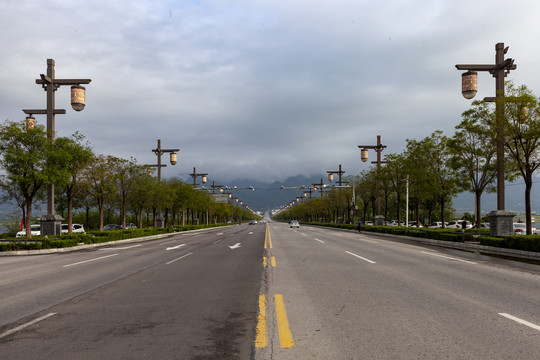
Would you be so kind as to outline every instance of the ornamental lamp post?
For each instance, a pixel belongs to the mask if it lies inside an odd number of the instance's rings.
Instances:
[[[387,162],[381,160],[382,150],[388,146],[382,145],[381,140],[381,135],[377,135],[377,145],[358,145],[358,148],[361,148],[361,159],[364,163],[368,160],[368,149],[374,149],[377,153],[377,160],[372,162],[372,164],[377,164],[377,175],[380,171],[380,165]],[[381,214],[381,198],[378,193],[377,195],[377,214],[374,218],[374,226],[380,226],[384,225],[384,218]],[[377,194],[378,192],[379,182],[378,180],[377,185]]]
[[[496,86],[496,96],[482,99],[487,102],[495,102],[496,107],[495,109],[496,121],[495,125],[497,149],[497,210],[490,212],[490,236],[507,236],[513,234],[513,212],[505,210],[504,157],[504,148],[505,144],[504,139],[504,113],[505,109],[504,78],[512,71],[518,67],[514,64],[514,59],[504,57],[508,50],[508,47],[504,48],[504,43],[497,43],[495,46],[495,64],[475,64],[455,65],[458,70],[467,70],[462,76],[462,94],[467,99],[471,99],[476,95],[477,89],[477,71],[487,71],[495,78]]]
[[[168,165],[161,163],[161,156],[165,153],[170,153],[170,161],[171,165],[177,164],[177,153],[181,149],[161,149],[161,141],[159,138],[157,141],[157,148],[151,150],[156,154],[157,158],[157,164],[153,165],[147,165],[150,167],[157,167],[158,175],[158,184],[162,183],[161,182],[161,168]],[[164,221],[162,217],[161,211],[161,207],[159,207],[158,212],[158,216],[155,220],[155,227],[164,227]]]
[[[92,79],[57,79],[55,76],[55,63],[54,59],[47,59],[47,74],[40,74],[40,79],[35,80],[36,84],[41,85],[46,92],[46,109],[23,109],[22,111],[27,114],[26,125],[28,130],[32,130],[35,126],[35,120],[32,115],[46,115],[47,119],[47,134],[50,144],[54,144],[55,130],[55,114],[66,114],[66,109],[55,109],[55,92],[62,86],[71,86],[71,102],[72,108],[76,111],[82,111],[85,106],[85,88],[80,84],[89,84]],[[54,184],[49,184],[47,191],[47,215],[40,217],[41,235],[61,235],[61,223],[63,219],[61,216],[55,214],[54,197]]]

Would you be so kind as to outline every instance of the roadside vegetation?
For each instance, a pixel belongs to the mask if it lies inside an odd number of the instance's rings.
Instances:
[[[482,217],[481,198],[485,192],[495,192],[496,171],[496,137],[494,129],[495,105],[484,101],[474,101],[470,109],[464,112],[454,134],[449,137],[437,130],[423,140],[407,139],[405,151],[394,154],[384,154],[385,164],[378,170],[375,166],[363,171],[358,175],[345,177],[348,188],[328,188],[323,197],[313,197],[305,191],[284,207],[273,219],[284,221],[294,219],[310,223],[322,223],[355,228],[358,220],[364,224],[374,220],[378,198],[381,202],[381,214],[386,220],[385,226],[394,220],[403,225],[408,211],[410,221],[415,221],[414,225],[428,226],[435,222],[441,222],[444,229],[446,222],[457,219],[466,220],[478,225],[489,221],[487,216]],[[526,232],[527,236],[500,238],[490,238],[488,229],[477,233],[467,231],[459,235],[453,234],[454,230],[446,231],[393,227],[363,227],[372,231],[407,232],[412,235],[416,230],[418,235],[450,238],[460,238],[464,241],[470,241],[468,234],[485,244],[523,249],[537,249],[540,235],[532,236],[531,190],[533,183],[533,175],[540,166],[540,110],[538,100],[526,86],[516,86],[509,81],[506,86],[505,127],[505,176],[507,181],[522,180],[526,187],[524,195]],[[457,217],[451,201],[461,192],[472,192],[475,196],[474,213]],[[408,207],[406,194],[408,190]]]

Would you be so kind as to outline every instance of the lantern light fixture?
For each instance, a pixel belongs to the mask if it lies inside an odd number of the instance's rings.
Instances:
[[[477,72],[473,71],[468,71],[462,74],[462,93],[463,97],[467,99],[471,99],[474,98],[477,92],[478,86],[477,88],[478,77]]]

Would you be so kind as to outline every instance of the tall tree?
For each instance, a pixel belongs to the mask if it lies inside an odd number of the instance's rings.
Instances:
[[[58,187],[62,187],[65,193],[67,199],[68,219],[68,233],[72,234],[73,214],[73,200],[77,192],[80,191],[79,182],[81,175],[83,169],[90,164],[94,155],[90,147],[87,145],[82,144],[84,137],[76,132],[71,138],[64,137],[56,139],[54,146],[57,150],[57,157],[56,166],[63,169],[67,173],[63,184],[58,184]]]
[[[95,199],[99,212],[99,231],[103,230],[103,225],[104,205],[114,194],[116,190],[114,167],[113,156],[97,155],[93,159],[89,166],[84,169],[83,174],[84,181],[87,183],[89,193]]]
[[[496,143],[491,130],[487,123],[493,118],[493,113],[485,102],[475,101],[472,108],[466,111],[462,115],[462,122],[456,128],[456,132],[449,142],[449,147],[453,154],[451,164],[456,171],[461,189],[474,193],[475,197],[475,223],[478,228],[481,222],[481,196],[485,190],[491,192],[495,191],[494,182],[497,174],[496,151]],[[510,171],[506,173],[510,176]]]
[[[532,232],[531,199],[531,191],[533,183],[533,174],[540,166],[540,117],[539,113],[540,109],[538,100],[528,88],[524,85],[517,87],[510,82],[506,86],[507,97],[503,100],[506,102],[505,111],[505,146],[515,163],[525,182],[525,205],[527,233],[529,236]]]
[[[20,203],[26,205],[26,217],[25,221],[26,231],[26,237],[31,238],[31,230],[32,205],[34,199],[42,187],[53,182],[57,177],[58,174],[55,168],[50,166],[51,149],[45,129],[42,125],[36,125],[34,129],[28,131],[24,122],[13,122],[6,120],[0,127],[0,166],[6,171],[6,175],[3,175],[3,181],[4,185],[16,189],[19,195],[15,195]]]

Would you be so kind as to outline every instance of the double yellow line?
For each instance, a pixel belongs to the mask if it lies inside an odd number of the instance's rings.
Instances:
[[[276,316],[280,345],[281,348],[290,348],[294,346],[294,342],[290,328],[288,319],[282,294],[275,294],[274,299]],[[268,344],[267,321],[267,302],[266,295],[259,295],[259,312],[256,331],[257,334],[255,342],[256,348],[265,348]],[[267,249],[273,249],[269,228],[267,223],[264,248]],[[271,263],[272,267],[276,267],[275,257],[271,255]],[[267,257],[263,257],[263,265],[267,267]]]
[[[282,294],[275,294],[274,298],[278,330],[280,346],[282,348],[289,348],[294,347],[294,342],[290,328]],[[265,348],[268,344],[267,321],[267,306],[266,295],[259,295],[259,312],[256,332],[257,334],[255,342],[256,348]]]

